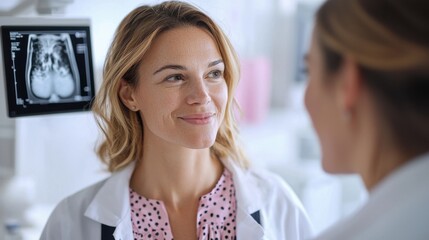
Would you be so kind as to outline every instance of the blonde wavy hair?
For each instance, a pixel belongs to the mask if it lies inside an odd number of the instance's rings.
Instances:
[[[212,156],[222,159],[230,159],[245,169],[249,163],[238,143],[236,138],[238,131],[234,117],[235,102],[234,93],[239,80],[239,61],[231,43],[218,25],[202,11],[187,3],[176,1],[168,1],[157,5],[151,6],[146,5],[138,7],[129,13],[122,21],[118,27],[106,58],[103,71],[103,80],[99,91],[94,100],[92,109],[95,114],[97,122],[103,134],[104,138],[98,147],[97,154],[108,167],[109,172],[117,171],[142,156],[143,147],[143,131],[142,120],[138,112],[131,111],[122,103],[118,94],[121,79],[127,81],[130,86],[135,87],[138,80],[137,69],[143,57],[150,47],[156,37],[162,33],[171,29],[183,26],[195,26],[203,29],[211,35],[217,44],[225,65],[224,75],[228,88],[228,98],[224,120],[219,129],[214,145],[210,148]]]
[[[429,39],[429,4],[422,0],[327,0],[319,9],[316,15],[315,35],[321,49],[325,69],[328,74],[338,72],[345,57],[350,57],[357,63],[363,82],[372,94],[378,112],[377,117],[381,127],[389,140],[393,141],[397,148],[410,155],[420,154],[429,151]]]

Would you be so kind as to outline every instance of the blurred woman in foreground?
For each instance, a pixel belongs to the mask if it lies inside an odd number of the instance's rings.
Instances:
[[[324,170],[330,173],[358,173],[362,178],[370,194],[367,204],[354,215],[321,235],[318,239],[429,239],[429,131],[429,2],[422,0],[327,0],[317,12],[317,18],[310,51],[307,60],[309,71],[309,83],[306,93],[305,102],[320,141],[323,157],[322,162]]]

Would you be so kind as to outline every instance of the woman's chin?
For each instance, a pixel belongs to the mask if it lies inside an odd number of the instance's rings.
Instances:
[[[322,159],[322,168],[324,171],[325,172],[331,174],[346,174],[353,173],[355,172],[342,164],[333,161],[329,161],[325,159]]]

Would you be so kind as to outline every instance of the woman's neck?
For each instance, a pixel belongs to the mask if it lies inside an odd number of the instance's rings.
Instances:
[[[389,175],[398,169],[411,158],[411,157],[401,152],[391,144],[387,144],[388,140],[383,143],[379,141],[379,144],[375,144],[376,147],[373,148],[372,154],[368,157],[368,161],[364,162],[361,169],[360,174],[366,187],[368,191],[370,191]]]
[[[191,149],[171,146],[165,147],[156,147],[153,146],[144,148],[143,156],[137,164],[131,178],[130,185],[132,189],[141,195],[147,198],[161,200],[167,205],[174,209],[178,209],[192,202],[198,201],[199,197],[209,192],[215,186],[223,171],[223,165],[218,159],[212,158],[209,149]]]
[[[354,117],[351,127],[352,134],[349,136],[354,140],[352,143],[353,149],[350,153],[353,171],[360,175],[368,191],[370,191],[384,179],[398,168],[409,159],[409,156],[403,152],[397,142],[394,141],[394,137],[388,125],[380,118],[378,109],[374,103],[373,96],[366,91],[364,91],[360,101],[354,110]]]

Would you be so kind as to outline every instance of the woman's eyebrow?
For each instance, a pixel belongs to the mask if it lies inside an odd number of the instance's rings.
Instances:
[[[167,69],[182,70],[186,70],[186,67],[179,65],[172,65],[171,64],[163,66],[154,72],[153,75],[154,75],[162,71]]]
[[[223,63],[223,60],[219,59],[219,60],[214,61],[208,64],[208,67],[211,67],[216,65],[220,63]]]
[[[167,69],[182,70],[186,70],[187,68],[185,66],[172,64],[168,64],[163,66],[154,72],[153,75],[154,75],[162,71]],[[208,64],[208,67],[211,67],[216,65],[220,63],[223,63],[223,60],[217,60]]]

